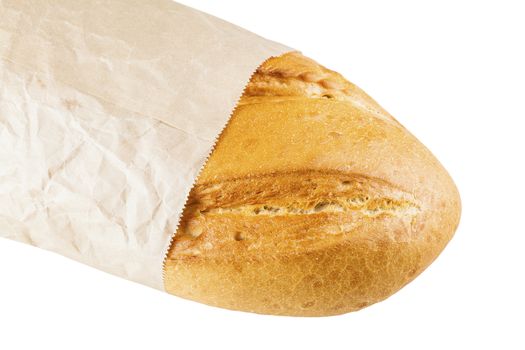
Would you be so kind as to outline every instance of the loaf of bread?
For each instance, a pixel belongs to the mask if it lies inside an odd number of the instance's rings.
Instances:
[[[192,190],[165,264],[165,287],[168,292],[192,300],[225,308],[266,314],[312,316],[334,315],[357,310],[387,298],[416,277],[436,258],[452,237],[460,219],[460,200],[457,189],[447,172],[430,152],[398,122],[361,90],[337,74],[296,52],[266,61],[254,74],[230,120]]]

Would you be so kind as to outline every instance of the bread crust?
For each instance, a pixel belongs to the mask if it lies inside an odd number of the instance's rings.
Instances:
[[[214,306],[266,314],[308,316],[326,316],[358,310],[390,296],[423,271],[439,254],[454,234],[460,218],[460,201],[458,191],[445,169],[421,143],[365,93],[338,74],[297,53],[291,53],[267,61],[255,73],[191,193],[165,265],[165,287],[169,293]]]

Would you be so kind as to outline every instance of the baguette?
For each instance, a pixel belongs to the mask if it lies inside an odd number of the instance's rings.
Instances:
[[[267,60],[254,74],[229,122],[191,192],[165,264],[165,288],[170,293],[199,302],[230,309],[266,314],[305,316],[325,316],[355,311],[387,298],[416,277],[435,259],[453,236],[460,218],[460,199],[457,189],[447,172],[430,152],[398,122],[361,90],[338,74],[297,53],[291,53]]]

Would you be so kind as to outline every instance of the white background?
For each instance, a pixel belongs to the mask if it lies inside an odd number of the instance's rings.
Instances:
[[[522,218],[525,214],[525,12],[518,1],[442,1],[433,3],[420,1],[299,1],[283,0],[245,1],[186,0],[181,2],[221,17],[266,37],[294,47],[328,67],[338,71],[365,90],[431,149],[453,176],[462,194],[463,216],[456,236],[435,263],[413,282],[387,300],[356,313],[326,318],[298,318],[263,316],[223,310],[183,300],[103,273],[51,253],[4,239],[0,239],[0,349],[100,349],[235,348],[267,349],[276,348],[435,349],[465,347],[525,349],[524,330],[525,230]]]

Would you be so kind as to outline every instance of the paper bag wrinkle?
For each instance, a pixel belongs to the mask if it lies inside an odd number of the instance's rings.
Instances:
[[[0,235],[53,251],[113,274],[163,290],[163,261],[179,222],[188,194],[252,73],[265,59],[291,51],[287,47],[264,39],[219,19],[167,0],[73,1],[0,0]]]

